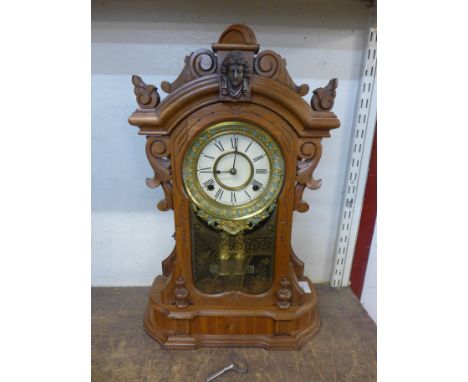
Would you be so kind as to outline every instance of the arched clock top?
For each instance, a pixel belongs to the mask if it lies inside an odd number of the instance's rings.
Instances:
[[[339,127],[340,123],[335,114],[331,111],[338,81],[334,79],[324,88],[318,88],[314,91],[309,104],[302,97],[308,93],[309,87],[305,84],[299,85],[295,84],[286,68],[286,60],[273,50],[260,51],[254,32],[249,27],[239,24],[233,24],[225,30],[218,41],[212,45],[212,50],[200,49],[185,57],[185,64],[183,70],[174,82],[162,81],[161,88],[169,94],[162,102],[150,105],[139,103],[140,108],[135,111],[129,119],[130,124],[140,127],[140,135],[169,134],[181,119],[201,108],[219,102],[249,102],[260,105],[274,112],[281,108],[299,122],[293,126],[299,136],[329,136],[329,130]],[[152,85],[147,85],[137,76],[133,76],[139,79],[138,84],[134,83],[137,96],[150,92],[158,101],[157,88]]]
[[[221,35],[217,43],[211,44],[214,51],[225,49],[232,50],[236,49],[241,50],[250,50],[258,53],[259,47],[256,38],[255,34],[251,28],[242,24],[234,24],[226,28],[226,29]]]
[[[204,107],[221,102],[219,94],[219,75],[211,74],[194,79],[179,87],[166,97],[156,108],[151,110],[137,109],[129,118],[129,123],[140,128],[139,135],[163,134],[169,135],[181,120],[187,116]],[[259,76],[254,74],[252,78],[251,91],[252,95],[250,103],[258,105],[278,114],[289,114],[291,125],[299,136],[312,136],[329,137],[329,131],[341,125],[335,114],[329,110],[315,111],[300,95],[281,83],[268,77]]]

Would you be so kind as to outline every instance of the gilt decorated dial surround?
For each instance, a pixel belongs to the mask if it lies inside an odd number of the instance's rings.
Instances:
[[[217,124],[206,129],[197,136],[188,150],[184,160],[183,169],[183,178],[186,190],[200,217],[204,218],[210,224],[219,224],[221,220],[247,220],[251,227],[267,217],[270,209],[275,202],[282,188],[284,176],[284,161],[280,148],[271,136],[258,126],[243,122],[231,121]],[[229,164],[236,159],[241,168],[237,169]],[[233,180],[238,178],[237,184]]]

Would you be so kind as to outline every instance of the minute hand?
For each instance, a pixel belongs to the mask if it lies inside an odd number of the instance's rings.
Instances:
[[[236,170],[235,169],[236,158],[237,152],[237,151],[236,149],[233,163],[232,169]]]
[[[237,144],[237,140],[235,143],[234,150],[235,156],[234,154],[234,159],[232,169],[235,170],[235,166],[237,153],[238,152],[237,147],[238,149]]]

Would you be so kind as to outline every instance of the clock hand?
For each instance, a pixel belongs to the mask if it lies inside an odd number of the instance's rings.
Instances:
[[[235,152],[233,164],[232,169],[235,170],[235,165],[236,161],[237,149]]]
[[[198,169],[197,171],[201,173],[213,173],[217,174],[224,173],[228,173],[232,171],[230,170],[225,171],[217,170],[213,170],[205,168],[203,169]]]
[[[203,174],[220,174],[224,172],[231,172],[231,170],[224,171],[216,170],[212,171],[214,170],[199,170],[197,171]]]
[[[235,149],[234,154],[235,152],[234,159],[232,169],[233,170],[234,170],[234,171],[232,171],[230,171],[235,173],[235,169],[236,157],[238,149],[237,151],[238,142],[237,139],[235,139],[234,144],[234,151]]]
[[[201,173],[215,173],[213,174],[228,173],[234,174],[236,173],[235,169],[225,170],[226,171],[217,170],[213,170],[205,168],[201,169],[196,170]]]

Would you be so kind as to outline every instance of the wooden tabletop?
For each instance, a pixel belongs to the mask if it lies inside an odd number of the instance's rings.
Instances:
[[[226,373],[214,381],[229,381],[282,381],[300,382],[319,381],[323,382],[340,381],[357,382],[376,381],[377,348],[376,343],[376,326],[349,288],[333,289],[324,284],[317,284],[318,301],[321,317],[321,327],[317,335],[299,351],[271,351],[255,348],[204,348],[196,350],[164,350],[144,332],[142,323],[149,287],[92,288],[92,382],[109,381],[134,381],[201,382],[205,380],[206,376],[227,364],[230,351],[234,351],[242,355],[249,363],[249,370],[246,374]]]

